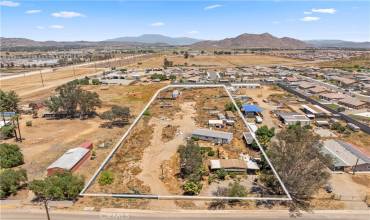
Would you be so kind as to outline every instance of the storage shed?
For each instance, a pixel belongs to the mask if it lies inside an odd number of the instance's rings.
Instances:
[[[78,147],[69,150],[63,154],[63,155],[50,165],[47,169],[47,175],[49,176],[59,172],[70,171],[72,172],[78,169],[83,163],[83,162],[87,160],[90,156],[91,149],[90,149],[83,147]]]
[[[226,143],[230,143],[233,137],[233,134],[228,132],[218,131],[206,129],[197,129],[192,132],[192,137],[199,138],[200,140],[211,141],[215,143],[222,144]]]

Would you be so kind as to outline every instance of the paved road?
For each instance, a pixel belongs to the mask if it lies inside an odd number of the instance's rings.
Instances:
[[[226,220],[231,219],[251,219],[255,220],[274,219],[291,219],[286,211],[262,211],[228,212],[218,211],[214,212],[210,211],[201,211],[197,213],[187,213],[182,211],[178,212],[173,212],[167,213],[163,212],[152,212],[148,211],[144,212],[124,212],[110,213],[88,212],[85,213],[79,212],[72,213],[64,212],[53,213],[51,210],[51,220],[123,220],[127,219],[142,220],[150,220],[173,219],[179,220],[194,219],[203,219],[201,220],[212,219]],[[306,213],[298,220],[334,219],[332,220],[365,220],[369,219],[370,211],[345,211],[339,210],[337,211],[317,211],[317,213]],[[34,219],[45,220],[47,219],[45,214],[41,210],[36,212],[34,211],[30,212],[24,211],[2,210],[0,216],[2,220]]]

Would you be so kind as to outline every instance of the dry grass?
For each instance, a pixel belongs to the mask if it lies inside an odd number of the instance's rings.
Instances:
[[[190,57],[186,59],[182,56],[167,55],[167,56],[160,56],[143,61],[142,61],[140,65],[136,64],[129,65],[129,67],[140,68],[162,68],[164,58],[167,57],[168,60],[173,61],[173,65],[183,65],[187,62],[187,66],[191,66],[212,67],[222,68],[253,65],[276,64],[289,64],[299,62],[298,60],[286,58],[276,57],[272,56],[256,55],[248,54],[250,55],[234,55],[204,56],[200,56]]]
[[[359,68],[370,69],[370,54],[368,54],[366,55],[344,59],[339,59],[334,61],[324,62],[320,63],[319,66],[323,68],[340,68],[344,69],[355,70]]]
[[[354,132],[347,136],[342,137],[343,140],[352,144],[356,146],[361,150],[367,154],[370,155],[370,135],[365,133],[361,131],[357,132]]]
[[[364,186],[368,188],[369,192],[370,195],[370,174],[358,174],[356,175],[352,175],[352,180],[356,183]]]

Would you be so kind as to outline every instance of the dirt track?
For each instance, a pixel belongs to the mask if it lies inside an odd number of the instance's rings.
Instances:
[[[145,184],[150,186],[151,190],[151,193],[161,195],[171,195],[166,186],[161,180],[162,174],[161,164],[166,160],[173,156],[177,151],[179,145],[184,144],[184,140],[191,131],[196,128],[196,126],[193,118],[195,113],[194,106],[194,102],[186,102],[181,105],[182,111],[175,115],[175,120],[163,120],[155,117],[151,118],[149,124],[154,126],[154,131],[150,146],[145,149],[143,158],[141,166],[142,171],[139,175],[138,178],[142,180]],[[162,128],[169,124],[179,126],[178,133],[173,140],[171,140],[165,143],[162,140]],[[172,207],[176,206],[174,201],[167,201],[166,207]]]

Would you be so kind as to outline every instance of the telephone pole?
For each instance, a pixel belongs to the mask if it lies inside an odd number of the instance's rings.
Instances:
[[[44,86],[44,82],[41,70],[40,71],[40,75],[43,88]]]

